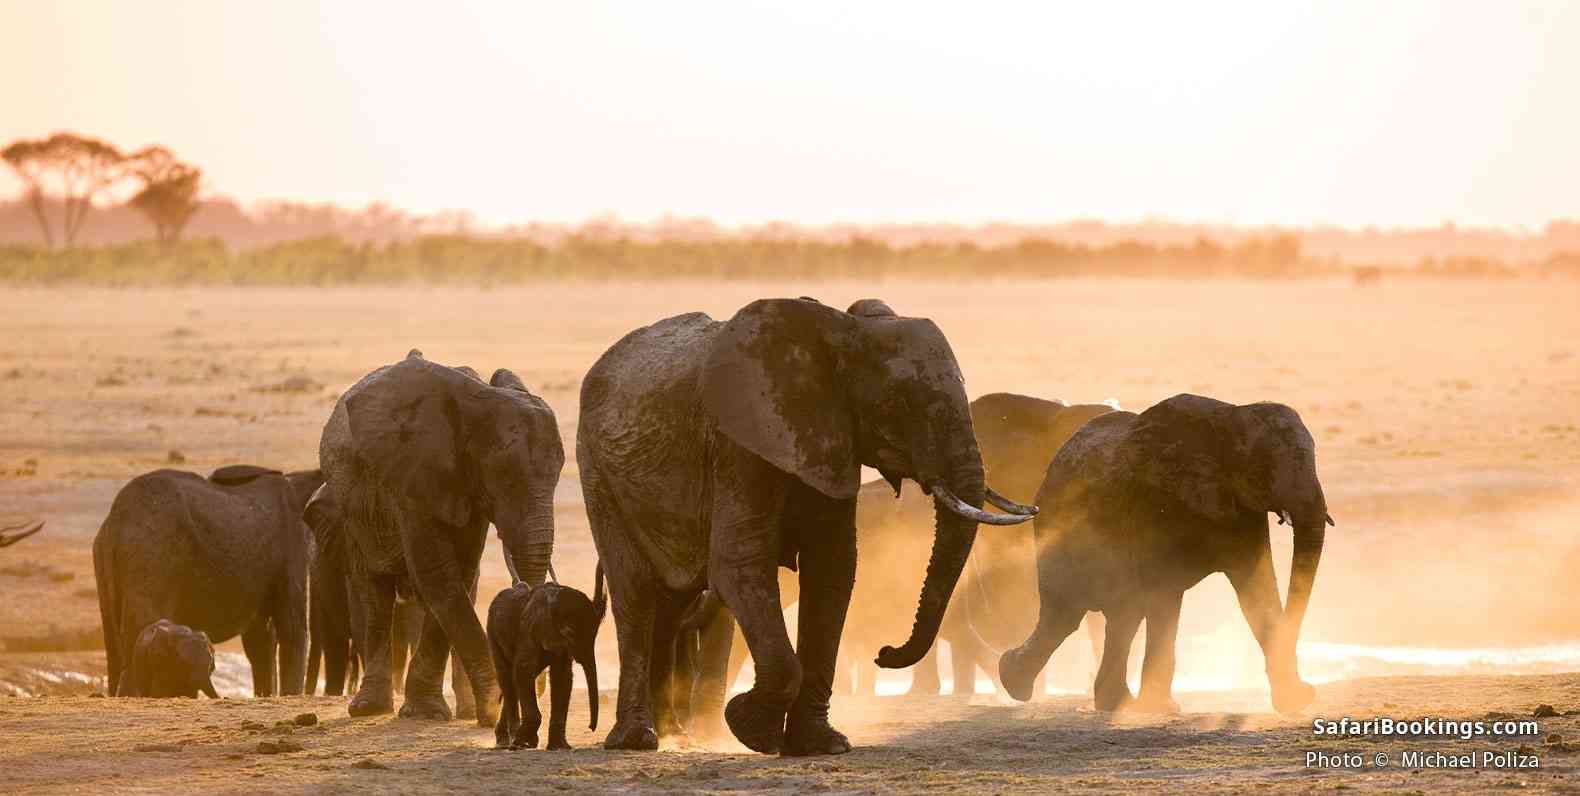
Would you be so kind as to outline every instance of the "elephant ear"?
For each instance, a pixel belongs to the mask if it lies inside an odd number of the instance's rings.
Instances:
[[[1231,482],[1236,470],[1228,454],[1228,447],[1234,443],[1230,416],[1233,405],[1205,397],[1182,394],[1159,403],[1139,415],[1131,437],[1134,448],[1131,459],[1132,476],[1153,494],[1161,496],[1169,507],[1217,521],[1229,521],[1236,512],[1236,500]]]
[[[837,499],[854,498],[859,487],[859,466],[854,455],[854,423],[836,382],[835,355],[829,339],[850,316],[815,302],[800,300],[758,300],[739,311],[717,334],[703,366],[699,384],[704,407],[715,419],[721,432],[739,445],[829,497]]]
[[[366,383],[345,399],[348,424],[358,460],[382,487],[404,503],[452,526],[462,526],[471,519],[471,507],[463,483],[463,468],[460,453],[460,416],[447,369],[411,355]],[[451,371],[455,379],[466,378]]]

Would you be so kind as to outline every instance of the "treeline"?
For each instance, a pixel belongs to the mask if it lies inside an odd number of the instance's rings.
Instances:
[[[1169,276],[1278,278],[1333,273],[1343,267],[1303,259],[1297,238],[1286,236],[1225,246],[1203,239],[1182,247],[1126,241],[1104,246],[1089,246],[1035,238],[997,247],[968,243],[897,246],[857,236],[841,242],[758,237],[696,241],[569,235],[550,245],[522,239],[445,235],[429,235],[389,243],[353,242],[337,237],[321,237],[235,250],[216,238],[160,245],[143,243],[55,250],[24,244],[0,245],[0,281],[27,284],[159,285],[164,284],[309,285],[388,283],[504,284],[561,279],[608,280],[685,278],[709,280],[943,278],[1048,278],[1082,276],[1160,277]]]

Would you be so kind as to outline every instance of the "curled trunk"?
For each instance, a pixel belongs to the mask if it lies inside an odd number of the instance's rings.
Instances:
[[[876,661],[878,666],[886,668],[906,668],[918,662],[933,645],[953,591],[970,554],[977,531],[977,523],[939,504],[935,508],[935,537],[914,623],[909,639],[899,648],[885,646],[880,651]],[[985,487],[979,457],[972,465],[962,469],[951,483],[951,491],[959,500],[979,509],[984,499]]]

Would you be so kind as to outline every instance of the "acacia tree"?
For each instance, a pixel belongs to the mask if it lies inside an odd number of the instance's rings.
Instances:
[[[182,231],[199,206],[197,195],[201,187],[201,170],[176,159],[168,149],[160,146],[153,146],[138,152],[129,159],[129,171],[143,182],[143,188],[128,201],[129,206],[141,213],[155,227],[157,241],[167,245],[179,240]]]
[[[51,194],[58,196],[63,206],[61,229],[63,244],[68,247],[74,243],[95,197],[119,182],[126,176],[124,155],[113,145],[98,139],[67,132],[57,132],[45,139],[19,140],[0,150],[0,156],[23,182],[27,199],[48,246],[54,248],[56,238],[47,214],[47,202]]]

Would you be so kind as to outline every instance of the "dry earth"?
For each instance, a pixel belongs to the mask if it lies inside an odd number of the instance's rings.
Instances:
[[[1543,747],[1539,772],[1307,772],[1305,750],[1506,749],[1543,739],[1456,741],[1313,740],[1308,721],[1269,715],[1257,657],[1222,579],[1208,580],[1186,598],[1180,678],[1185,716],[1162,721],[1086,713],[1078,696],[1009,707],[984,694],[975,700],[839,697],[834,710],[859,749],[847,757],[807,761],[699,751],[639,755],[487,751],[489,734],[466,726],[351,719],[333,698],[161,703],[90,699],[103,653],[17,651],[81,646],[97,629],[89,544],[117,488],[135,473],[169,465],[203,472],[238,460],[288,468],[313,466],[318,433],[339,388],[415,346],[437,361],[514,369],[555,407],[571,452],[581,374],[608,345],[635,326],[696,308],[723,318],[755,296],[812,294],[838,306],[876,294],[904,313],[932,316],[951,338],[974,395],[1004,390],[1084,401],[1114,398],[1134,409],[1186,390],[1238,402],[1275,398],[1298,409],[1319,443],[1319,465],[1336,520],[1306,627],[1307,674],[1326,682],[1312,715],[1473,717],[1528,712],[1539,703],[1580,708],[1580,675],[1518,673],[1580,671],[1576,520],[1580,479],[1580,284],[1572,282],[1347,284],[1073,281],[1044,283],[763,285],[730,284],[560,285],[499,290],[406,288],[342,289],[0,290],[0,525],[34,516],[50,521],[44,532],[0,553],[0,690],[54,695],[0,700],[0,791],[439,789],[739,789],[905,791],[946,785],[978,790],[1117,790],[1379,788],[1480,791],[1505,785],[1576,790],[1570,753]],[[557,568],[569,583],[587,585],[594,560],[572,460],[558,494]],[[268,724],[312,710],[323,722],[293,732],[303,752],[261,756],[244,719]],[[485,595],[506,582],[495,547],[485,574]],[[1544,719],[1542,731],[1580,737],[1580,720]],[[576,705],[571,743],[594,747],[593,735]],[[614,681],[613,633],[600,640],[604,674]],[[1289,539],[1274,537],[1282,571]],[[389,770],[352,768],[366,758]]]

